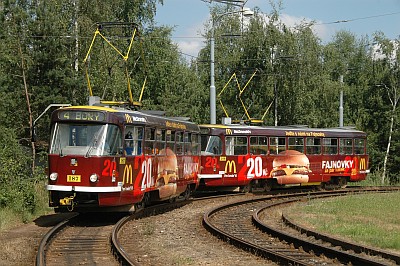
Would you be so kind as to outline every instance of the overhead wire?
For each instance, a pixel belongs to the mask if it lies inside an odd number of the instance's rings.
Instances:
[[[328,22],[317,23],[312,26],[325,25],[330,25],[334,24],[347,23],[360,20],[364,20],[376,18],[381,17],[391,16],[400,14],[400,11],[396,12],[388,13],[383,14],[368,16],[349,19],[344,19]],[[33,35],[31,36],[27,36],[25,37],[32,38],[69,38],[73,39],[77,38],[77,36],[67,35]],[[200,36],[171,36],[171,39],[205,39],[204,37]],[[190,57],[191,58],[197,59],[199,57],[178,51],[179,54]],[[20,37],[17,35],[0,35],[0,38],[13,36],[11,37]],[[81,39],[90,39],[93,37],[85,36],[78,36],[78,38]],[[143,37],[146,38],[164,38],[162,37]],[[206,0],[203,2],[207,2],[210,0]],[[257,60],[259,59],[255,59],[253,60]]]
[[[377,15],[362,17],[350,19],[346,19],[329,22],[314,24],[317,25],[326,25],[333,24],[346,23],[355,21],[360,20],[372,19],[373,18],[389,16],[400,14],[400,11],[396,12]]]

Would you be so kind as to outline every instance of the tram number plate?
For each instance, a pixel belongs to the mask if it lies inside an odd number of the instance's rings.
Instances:
[[[81,182],[81,175],[67,175],[67,182]]]

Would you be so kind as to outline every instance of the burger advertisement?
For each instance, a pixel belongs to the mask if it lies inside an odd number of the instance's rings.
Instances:
[[[273,161],[273,168],[271,172],[271,177],[276,179],[278,184],[284,185],[285,184],[295,184],[306,183],[310,180],[308,175],[312,172],[309,168],[310,162],[306,155],[298,151],[294,150],[287,150],[278,154],[278,155]]]

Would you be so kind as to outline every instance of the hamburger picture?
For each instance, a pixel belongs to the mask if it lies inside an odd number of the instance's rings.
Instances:
[[[159,190],[160,198],[168,198],[176,193],[177,186],[176,182],[178,165],[177,167],[177,158],[175,154],[171,149],[167,147],[167,148],[160,151],[158,158],[158,170],[156,184]]]
[[[278,156],[274,159],[273,164],[273,169],[271,172],[271,177],[276,179],[278,184],[284,185],[285,184],[294,184],[307,183],[309,179],[308,174],[312,172],[309,169],[309,160],[306,155],[298,151],[294,150],[287,150],[278,154]]]

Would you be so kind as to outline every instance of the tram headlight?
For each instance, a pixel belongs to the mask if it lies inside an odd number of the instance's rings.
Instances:
[[[90,180],[93,184],[94,183],[98,181],[98,175],[97,174],[93,174],[90,176]]]
[[[58,173],[54,172],[52,173],[51,173],[49,177],[51,181],[56,181],[58,178]]]

